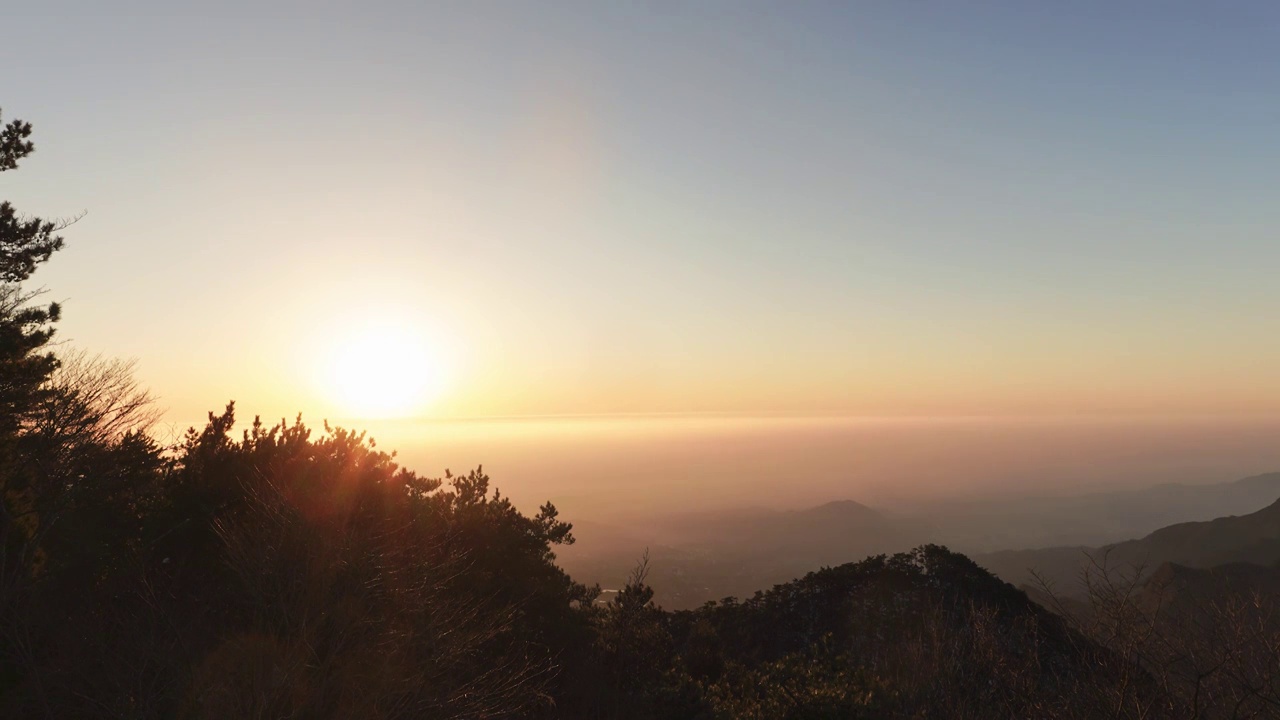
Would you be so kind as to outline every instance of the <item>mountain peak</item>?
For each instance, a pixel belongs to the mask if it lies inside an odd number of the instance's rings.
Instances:
[[[832,501],[797,512],[799,515],[812,517],[839,518],[843,517],[852,518],[881,518],[882,516],[880,512],[868,506],[853,500],[845,500]]]

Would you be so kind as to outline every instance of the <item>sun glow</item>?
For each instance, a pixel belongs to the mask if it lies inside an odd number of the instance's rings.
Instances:
[[[430,342],[410,325],[390,322],[365,323],[342,336],[327,354],[329,360],[321,381],[325,393],[341,412],[364,418],[382,418],[403,417],[422,410],[444,391],[447,373],[439,346]]]

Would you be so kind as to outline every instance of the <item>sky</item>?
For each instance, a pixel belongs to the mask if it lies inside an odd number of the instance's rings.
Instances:
[[[175,419],[199,418],[233,398],[249,413],[357,418],[378,408],[349,401],[360,368],[393,388],[422,376],[422,399],[396,411],[422,417],[726,413],[854,416],[1258,416],[1280,414],[1280,7],[1273,3],[12,3],[0,47],[0,109],[34,124],[37,152],[16,171],[0,176],[0,193],[24,211],[49,216],[87,214],[66,232],[68,246],[34,278],[65,304],[60,336],[81,348],[137,359],[139,375]],[[345,376],[333,375],[352,347],[373,346],[390,365],[358,362]]]

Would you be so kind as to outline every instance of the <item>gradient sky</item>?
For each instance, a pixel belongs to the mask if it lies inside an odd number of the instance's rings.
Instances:
[[[424,333],[451,367],[445,393],[422,413],[437,416],[711,411],[873,415],[1280,414],[1280,6],[1273,3],[515,3],[66,3],[49,0],[5,8],[0,59],[0,108],[35,125],[38,152],[0,184],[0,193],[29,213],[87,216],[67,233],[68,247],[35,278],[66,304],[62,335],[82,347],[140,360],[140,377],[184,420],[235,397],[249,412],[342,414],[314,380],[321,359],[373,317]]]

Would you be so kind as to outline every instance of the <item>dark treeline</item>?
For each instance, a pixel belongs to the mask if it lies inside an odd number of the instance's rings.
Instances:
[[[672,614],[654,606],[643,562],[609,603],[559,569],[552,550],[574,539],[550,503],[531,516],[508,503],[481,470],[430,479],[400,466],[363,434],[327,427],[318,434],[299,421],[236,431],[233,405],[167,448],[147,433],[154,416],[147,393],[134,383],[128,365],[56,349],[50,341],[60,311],[23,287],[36,268],[62,247],[61,223],[22,217],[6,202],[0,217],[0,716],[18,718],[506,718],[1252,717],[1273,715],[1277,695],[1268,668],[1268,626],[1249,636],[1250,666],[1232,644],[1231,677],[1211,667],[1225,647],[1221,633],[1167,661],[1154,652],[1155,613],[1123,592],[1099,593],[1084,622],[1053,613],[960,555],[936,547],[824,569],[754,596]],[[0,170],[13,170],[32,150],[29,125],[10,121],[0,137]],[[1230,626],[1240,632],[1257,615]]]

